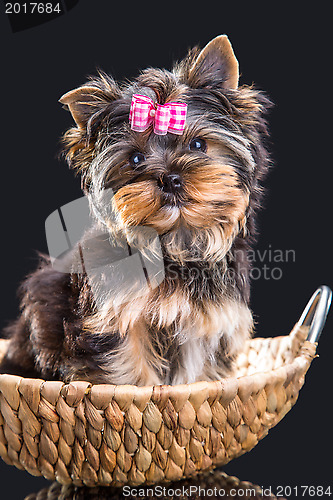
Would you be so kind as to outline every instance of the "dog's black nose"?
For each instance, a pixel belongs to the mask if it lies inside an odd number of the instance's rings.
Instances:
[[[175,173],[171,173],[169,174],[164,174],[160,177],[158,182],[159,186],[164,192],[169,193],[176,193],[181,188],[182,184],[181,178],[179,174]]]

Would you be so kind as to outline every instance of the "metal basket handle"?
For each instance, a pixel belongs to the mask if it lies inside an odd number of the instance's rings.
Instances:
[[[332,291],[328,286],[324,285],[319,287],[312,296],[305,308],[297,324],[300,326],[308,326],[310,327],[307,339],[309,342],[316,343],[319,339],[325,324],[330,307],[332,298]]]

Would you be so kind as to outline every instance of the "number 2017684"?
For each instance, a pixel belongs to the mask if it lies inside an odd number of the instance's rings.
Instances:
[[[332,494],[330,486],[326,487],[322,486],[293,486],[295,487],[289,486],[278,486],[277,488],[276,495],[278,498],[282,496],[287,498],[293,496],[306,498],[313,497],[317,498],[320,497],[326,497],[326,496],[330,497]]]
[[[38,2],[34,3],[35,2],[27,3],[13,3],[9,2],[5,4],[5,10],[6,14],[47,14],[56,13],[60,14],[62,11],[60,3],[55,4],[55,5],[49,2],[47,3]]]

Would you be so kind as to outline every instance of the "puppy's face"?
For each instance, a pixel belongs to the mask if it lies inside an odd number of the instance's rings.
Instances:
[[[100,175],[104,187],[110,187],[115,194],[114,202],[122,224],[126,226],[147,225],[156,229],[158,233],[163,234],[175,228],[186,227],[200,230],[221,224],[228,234],[244,217],[248,203],[249,187],[242,179],[241,171],[249,178],[251,171],[251,164],[244,166],[238,159],[233,157],[233,152],[227,145],[228,137],[220,126],[207,118],[203,119],[200,110],[191,103],[191,98],[184,96],[189,108],[186,128],[182,136],[175,135],[159,136],[150,131],[143,133],[132,132],[126,122],[116,136],[109,133],[101,148],[98,161],[100,170],[92,171],[92,184],[101,183]]]
[[[215,230],[223,247],[229,247],[232,240],[240,231],[245,229],[251,194],[255,189],[258,176],[255,153],[259,146],[257,139],[261,109],[260,94],[249,88],[238,89],[238,65],[227,37],[221,35],[208,44],[200,53],[194,51],[171,72],[153,69],[146,70],[130,85],[120,89],[110,77],[102,75],[88,84],[65,95],[60,101],[68,106],[77,124],[77,128],[69,131],[65,137],[70,162],[83,174],[84,188],[94,196],[107,188],[111,188],[114,194],[112,202],[117,214],[117,220],[122,227],[141,226],[150,226],[160,234],[165,235],[179,229],[196,233]],[[182,135],[168,134],[164,136],[155,135],[151,127],[144,132],[135,132],[130,128],[129,113],[133,93],[144,95],[161,104],[174,101],[187,103],[186,127]]]

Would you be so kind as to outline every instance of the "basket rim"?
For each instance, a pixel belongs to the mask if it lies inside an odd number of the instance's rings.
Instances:
[[[0,393],[5,385],[18,387],[23,381],[30,382],[35,386],[39,386],[40,391],[45,387],[53,387],[59,394],[67,398],[71,394],[79,392],[83,396],[88,396],[96,401],[97,406],[104,406],[105,402],[115,399],[150,400],[159,400],[163,397],[176,399],[185,395],[190,398],[201,393],[206,394],[206,399],[218,399],[222,393],[236,394],[239,390],[251,393],[252,386],[264,387],[269,383],[275,384],[289,378],[296,371],[306,371],[308,366],[315,357],[317,344],[306,340],[309,327],[296,324],[289,334],[275,337],[257,337],[249,340],[249,342],[264,341],[287,338],[294,334],[301,332],[303,339],[300,344],[299,349],[291,361],[286,362],[279,367],[248,374],[211,381],[198,381],[187,384],[138,386],[130,384],[95,384],[85,380],[75,380],[68,382],[53,380],[45,380],[41,378],[31,378],[8,374],[0,374]],[[7,339],[1,339],[8,343]]]
[[[131,391],[137,395],[141,394],[143,396],[150,392],[151,396],[155,393],[167,393],[170,398],[173,394],[178,395],[182,392],[187,393],[193,389],[197,392],[198,389],[210,388],[214,392],[224,391],[230,386],[241,383],[248,382],[249,377],[254,378],[262,377],[264,379],[271,378],[275,376],[281,377],[282,371],[288,372],[295,364],[301,363],[302,358],[306,363],[310,363],[315,356],[316,348],[318,344],[319,337],[323,329],[331,303],[332,297],[332,292],[328,286],[322,284],[313,294],[307,304],[300,318],[288,335],[284,335],[273,337],[255,337],[247,341],[247,343],[284,338],[289,338],[300,331],[304,331],[303,338],[298,351],[292,360],[276,368],[269,370],[259,371],[249,375],[244,375],[229,377],[220,380],[212,381],[199,381],[187,384],[167,385],[138,386],[130,384],[95,384],[82,380],[77,380],[69,382],[59,381],[48,381],[43,379],[23,377],[16,375],[4,374],[0,374],[0,391],[4,381],[9,380],[18,384],[22,380],[28,380],[36,382],[40,382],[40,386],[49,385],[58,385],[61,393],[65,388],[86,385],[86,395],[96,388],[103,388],[109,399],[111,390],[118,393],[121,392],[125,395],[129,396]],[[8,339],[0,339],[0,362],[4,353],[3,346],[11,341]]]

